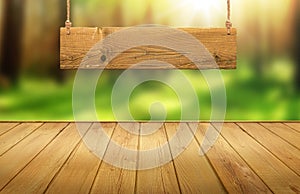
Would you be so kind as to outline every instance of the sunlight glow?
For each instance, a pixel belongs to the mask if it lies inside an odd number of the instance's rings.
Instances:
[[[200,26],[206,26],[208,27],[215,23],[219,16],[226,11],[226,1],[224,0],[177,0],[178,4],[177,5],[177,9],[181,10],[185,10],[182,12],[186,13],[183,16],[184,20],[187,21],[186,25],[190,25],[196,21],[198,22],[195,22],[202,25]]]
[[[209,13],[211,10],[215,9],[220,6],[220,0],[184,0],[184,2],[185,6],[189,8],[194,11],[201,12]]]
[[[185,2],[186,6],[190,7],[193,11],[197,11],[201,12],[202,11],[207,13],[208,12],[215,8],[219,7],[220,1],[221,0],[185,0]]]

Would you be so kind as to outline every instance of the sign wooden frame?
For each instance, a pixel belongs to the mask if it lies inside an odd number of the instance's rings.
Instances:
[[[70,34],[68,34],[66,28],[62,27],[60,30],[60,69],[78,69],[85,56],[92,47],[107,36],[112,33],[122,29],[121,27],[107,27],[101,28],[93,27],[95,28],[85,27],[74,27],[70,28]],[[217,64],[219,69],[236,69],[237,57],[237,32],[235,28],[231,28],[231,34],[228,36],[226,28],[177,28],[192,35],[202,43],[214,58]],[[138,48],[133,48],[120,54],[107,65],[104,69],[127,69],[132,65],[147,60],[157,60],[164,61],[173,65],[178,69],[208,69],[217,68],[213,65],[205,64],[197,67],[197,66],[184,56],[175,51],[164,48],[153,46],[142,46]],[[165,67],[158,65],[151,66],[139,67],[139,69],[165,69]],[[95,69],[95,67],[86,66],[85,69]]]

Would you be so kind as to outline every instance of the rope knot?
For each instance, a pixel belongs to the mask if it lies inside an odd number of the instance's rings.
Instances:
[[[70,35],[71,31],[70,33],[70,30],[72,26],[72,22],[71,24],[70,20],[68,20],[65,22],[65,26],[67,30],[67,35]]]
[[[226,22],[227,34],[230,35],[231,33],[232,24],[231,21],[227,20]]]

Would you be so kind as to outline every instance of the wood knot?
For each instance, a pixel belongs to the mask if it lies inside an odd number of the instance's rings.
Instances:
[[[101,57],[101,61],[104,62],[108,59],[107,58],[106,55],[102,55]]]
[[[214,57],[216,62],[219,62],[221,58],[218,54],[214,53]]]

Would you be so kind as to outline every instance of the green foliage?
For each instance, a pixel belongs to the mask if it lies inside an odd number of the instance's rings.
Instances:
[[[237,70],[226,70],[222,71],[226,86],[228,100],[226,119],[229,120],[299,120],[300,116],[299,112],[300,108],[300,92],[293,88],[291,77],[293,70],[293,65],[290,61],[283,59],[274,61],[269,67],[262,78],[258,78],[256,74],[247,61],[240,61]],[[0,120],[73,120],[72,103],[72,98],[73,76],[65,84],[59,84],[52,80],[43,78],[22,77],[18,88],[14,88],[0,91]],[[167,120],[176,120],[180,119],[180,102],[174,91],[169,87],[161,83],[155,82],[147,82],[135,88],[131,95],[129,107],[131,112],[135,119],[140,120],[150,120],[149,108],[151,104],[158,101],[164,104],[167,110]],[[95,99],[98,116],[101,120],[114,120],[114,116],[111,108],[111,93],[114,83],[122,71],[105,71],[99,81],[96,92]],[[193,71],[184,71],[185,75],[190,79],[197,92],[199,100],[201,115],[199,119],[204,120],[209,120],[211,112],[209,89],[200,73]],[[170,74],[170,79],[177,79]]]

